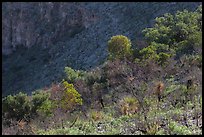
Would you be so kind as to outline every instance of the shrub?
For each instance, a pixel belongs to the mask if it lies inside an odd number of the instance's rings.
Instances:
[[[200,69],[202,66],[202,55],[183,55],[180,59],[180,60],[182,64],[183,67],[184,65],[187,66],[191,67],[192,66],[198,66]]]
[[[84,80],[88,86],[90,86],[94,84],[95,82],[99,82],[100,84],[102,77],[101,79],[102,75],[101,77],[101,72],[98,70],[95,70],[91,71],[85,74],[87,75],[84,76]]]
[[[67,80],[71,82],[75,82],[73,81],[79,77],[79,74],[74,70],[70,67],[65,67],[65,68],[64,72],[65,70]]]
[[[19,92],[18,94],[11,96],[13,95],[10,95],[6,97],[4,97],[2,101],[3,111],[4,114],[7,113],[7,118],[14,118],[18,120],[25,119],[23,118],[28,118],[30,114],[31,106],[29,101],[29,97],[25,93]]]
[[[10,95],[2,99],[4,100],[2,101],[3,107],[3,113],[7,115],[6,116],[9,120],[9,118],[13,118],[17,120],[22,120],[22,119],[30,121],[28,120],[30,120],[39,114],[38,112],[42,112],[40,113],[47,116],[50,116],[52,112],[52,108],[54,108],[54,101],[53,103],[50,99],[49,101],[50,94],[46,92],[41,91],[37,91],[32,93],[32,96],[27,96],[27,94],[21,92],[15,95]]]
[[[125,36],[121,35],[117,35],[112,37],[111,38],[108,42],[108,46],[109,56],[111,59],[114,58],[123,58],[128,56],[131,55],[131,43],[129,39]]]
[[[53,114],[52,109],[54,109],[56,104],[50,100],[46,99],[37,110],[37,112],[41,113],[41,115],[46,116],[52,116]]]
[[[161,52],[168,53],[168,51],[159,51],[158,49],[161,48],[165,47],[165,45],[167,45],[173,54],[175,51],[177,55],[187,52],[191,53],[192,50],[196,51],[195,49],[202,46],[202,15],[201,10],[202,12],[202,6],[199,6],[197,10],[193,12],[190,12],[186,10],[182,11],[176,11],[178,12],[174,15],[168,13],[164,14],[165,15],[161,17],[157,17],[155,20],[155,24],[153,28],[145,28],[143,31],[144,34],[149,43],[155,42],[158,46],[156,49],[157,49],[157,55]]]
[[[167,51],[169,50],[169,46],[164,44],[154,43],[156,42],[150,42],[152,43],[148,46],[144,48],[139,51],[140,58],[142,58],[145,62],[147,59],[153,61],[158,61],[158,64],[162,65],[166,65],[164,64],[167,63],[168,59],[173,55],[174,55],[174,52],[172,51]]]
[[[74,109],[74,107],[78,105],[82,105],[82,100],[81,95],[75,90],[77,89],[75,89],[73,84],[69,84],[67,81],[63,80],[62,83],[64,89],[63,93],[62,98],[61,98],[59,103],[60,107],[61,108],[66,111],[72,111],[70,110]]]
[[[154,135],[158,132],[159,126],[160,125],[156,122],[152,122],[152,123],[148,125],[147,131],[147,135]]]
[[[98,111],[91,111],[91,115],[90,113],[92,119],[95,121],[97,121],[103,119],[103,115],[102,112]]]
[[[38,109],[42,106],[45,101],[47,101],[50,96],[50,94],[46,92],[38,90],[38,91],[33,92],[32,95],[32,112],[33,114],[37,114],[37,109]]]
[[[121,110],[122,114],[127,115],[131,115],[136,113],[137,111],[138,113],[139,107],[139,103],[137,99],[133,97],[125,97],[122,102],[121,105]]]
[[[181,125],[180,125],[176,122],[175,121],[171,121],[169,124],[170,134],[173,135],[188,135],[192,134],[192,131],[188,129],[188,127]]]
[[[76,80],[78,79],[82,79],[82,78],[85,74],[85,72],[77,70],[75,70],[70,67],[65,67],[64,71],[66,74],[66,80],[72,83]]]

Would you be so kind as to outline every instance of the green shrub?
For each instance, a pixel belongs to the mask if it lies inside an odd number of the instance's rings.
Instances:
[[[150,46],[147,47],[142,49],[142,50],[139,51],[139,53],[142,57],[144,59],[149,59],[158,60],[159,57],[158,56],[156,52],[156,47],[150,45]]]
[[[32,93],[32,96],[27,96],[27,94],[21,92],[15,95],[10,95],[4,98],[3,99],[2,103],[3,107],[3,112],[4,114],[7,113],[7,118],[13,118],[19,120],[24,119],[29,120],[33,118],[39,114],[38,111],[41,114],[48,116],[50,116],[52,112],[52,107],[53,109],[55,105],[53,101],[52,103],[52,100],[49,100],[50,94],[46,92],[42,91],[37,91]]]
[[[56,103],[55,101],[50,99],[51,94],[48,92],[42,90],[38,90],[38,91],[33,92],[31,97],[32,97],[31,103],[32,105],[32,110],[31,108],[32,114],[31,112],[32,117],[39,116],[47,117],[48,116],[52,116],[53,112],[52,114],[54,108],[56,108]]]
[[[82,105],[82,100],[81,95],[75,90],[77,89],[75,89],[73,84],[69,84],[67,81],[63,80],[62,83],[64,89],[62,97],[60,100],[59,105],[59,107],[66,111],[70,111],[76,107],[78,105]]]
[[[75,82],[73,81],[79,77],[79,74],[74,70],[70,67],[65,67],[65,68],[64,72],[65,70],[67,80],[71,82]]]
[[[104,82],[102,78],[103,77],[100,71],[98,70],[94,70],[92,71],[85,74],[87,75],[84,75],[84,80],[87,84],[88,85],[90,86],[94,84],[95,82],[100,83]]]
[[[100,111],[93,111],[95,110],[91,111],[90,116],[91,114],[91,118],[95,121],[102,120],[103,119],[103,115],[105,115]]]
[[[158,60],[160,65],[164,65],[169,62],[166,61],[171,57],[171,55],[166,53],[161,52],[157,55],[159,56],[159,60]]]
[[[32,112],[33,114],[37,114],[37,108],[38,110],[47,99],[48,101],[48,99],[50,96],[50,94],[46,92],[39,90],[40,91],[36,91],[32,93]]]
[[[166,134],[164,129],[161,129],[157,131],[155,135],[165,135]]]
[[[10,95],[6,97],[4,97],[2,101],[3,111],[4,114],[7,113],[7,118],[14,118],[18,120],[20,120],[24,118],[28,118],[28,117],[30,114],[31,107],[30,103],[29,98],[26,93],[19,92],[18,94],[11,96],[13,95]]]
[[[53,112],[52,110],[54,109],[56,104],[50,100],[46,99],[37,110],[37,112],[41,113],[41,115],[46,116],[52,116],[53,115],[52,111]]]
[[[125,97],[121,103],[120,109],[122,114],[127,115],[131,115],[136,113],[137,111],[138,113],[139,108],[139,104],[138,100],[134,97]]]
[[[85,72],[77,70],[75,70],[70,67],[65,67],[64,71],[66,75],[66,80],[72,83],[76,80],[78,79],[82,79],[85,74]]]
[[[163,62],[171,56],[176,54],[176,55],[180,56],[184,53],[192,53],[192,49],[193,50],[199,53],[201,51],[199,51],[202,46],[202,14],[200,11],[202,11],[202,6],[199,6],[197,10],[193,12],[190,12],[186,10],[182,11],[179,11],[174,15],[168,13],[164,14],[165,15],[161,17],[157,17],[155,20],[155,24],[153,28],[145,28],[143,31],[145,37],[150,44],[149,46],[144,48],[141,52],[143,52],[144,57],[149,56],[147,57],[151,57],[157,55],[159,56],[161,63]],[[154,48],[150,47],[153,46]]]
[[[90,86],[93,85],[97,80],[98,82],[98,78],[96,74],[95,76],[93,72],[89,72],[88,74],[87,72],[87,76],[86,74],[84,81],[85,79],[86,84]]]
[[[171,51],[167,51],[169,50],[169,45],[163,44],[152,42],[150,42],[152,43],[148,46],[144,48],[139,51],[140,58],[144,59],[142,60],[144,61],[148,60],[146,59],[153,61],[158,61],[158,64],[163,65],[165,65],[170,57],[175,54]]]
[[[133,105],[137,105],[135,106],[139,105],[138,102],[138,100],[136,98],[132,97],[125,97],[124,100],[126,104],[127,102],[130,106]]]
[[[131,55],[132,51],[131,50],[131,43],[129,39],[125,36],[121,35],[119,35],[115,36],[111,37],[111,38],[108,42],[108,46],[109,56],[111,59],[114,58],[123,58],[128,56]]]
[[[188,135],[192,134],[192,132],[188,127],[181,125],[174,121],[171,121],[169,124],[170,134],[173,135]]]

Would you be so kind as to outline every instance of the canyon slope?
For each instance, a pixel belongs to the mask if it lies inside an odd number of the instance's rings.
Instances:
[[[48,86],[55,82],[60,81],[63,77],[64,73],[63,72],[65,66],[69,66],[75,69],[89,70],[103,63],[107,57],[107,42],[113,35],[124,35],[130,38],[134,46],[138,46],[143,40],[142,30],[153,25],[155,18],[161,16],[166,13],[174,13],[179,10],[181,11],[185,9],[193,11],[202,3],[196,2],[114,2],[65,2],[15,2],[3,2],[2,5],[2,86],[3,95],[24,91],[30,93],[35,90]]]

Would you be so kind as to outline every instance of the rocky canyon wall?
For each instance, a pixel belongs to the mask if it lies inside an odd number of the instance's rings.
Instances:
[[[62,41],[66,40],[70,37],[86,28],[91,20],[93,21],[92,17],[94,17],[94,13],[85,9],[85,8],[76,3],[46,2],[15,2],[7,2],[2,4],[2,10],[2,50],[3,54],[10,54],[15,51],[17,47],[23,46],[28,48],[35,45],[46,47],[50,45],[54,44],[58,41]]]

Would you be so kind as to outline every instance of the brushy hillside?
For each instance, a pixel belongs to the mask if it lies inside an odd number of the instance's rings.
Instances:
[[[77,69],[88,70],[104,63],[107,57],[107,42],[113,35],[123,35],[128,37],[132,42],[133,47],[141,47],[145,46],[143,38],[142,31],[144,28],[153,26],[154,22],[154,18],[162,15],[165,13],[174,13],[178,10],[187,9],[191,11],[195,10],[200,3],[189,2],[175,2],[171,3],[165,2],[121,2],[116,3],[112,2],[98,3],[91,2],[73,3],[37,3],[11,3],[3,3],[2,12],[3,21],[2,23],[3,33],[2,38],[3,42],[2,48],[3,52],[13,52],[7,56],[3,56],[2,87],[4,95],[12,93],[17,93],[23,90],[30,94],[35,90],[40,89],[46,86],[50,86],[52,82],[59,81],[63,78],[63,69],[67,66]]]
[[[54,77],[52,68],[48,67],[46,68],[53,77],[53,83],[40,89],[36,90],[29,95],[22,90],[17,94],[8,95],[2,98],[2,134],[27,135],[106,135],[202,135],[202,4],[193,11],[186,10],[177,12],[173,14],[168,13],[155,18],[153,26],[142,30],[145,46],[141,45],[137,47],[128,37],[121,34],[112,36],[106,41],[108,54],[107,60],[99,66],[88,70],[74,69],[68,65],[61,70],[64,74],[59,82]],[[44,54],[40,54],[40,56],[29,59],[35,63],[38,57],[40,58]],[[16,72],[23,77],[23,70]],[[32,47],[33,53],[38,48]],[[26,66],[30,68],[31,74],[33,70],[31,66]],[[32,84],[28,82],[28,86]],[[20,57],[15,60],[18,61]],[[43,79],[39,77],[36,79]]]

